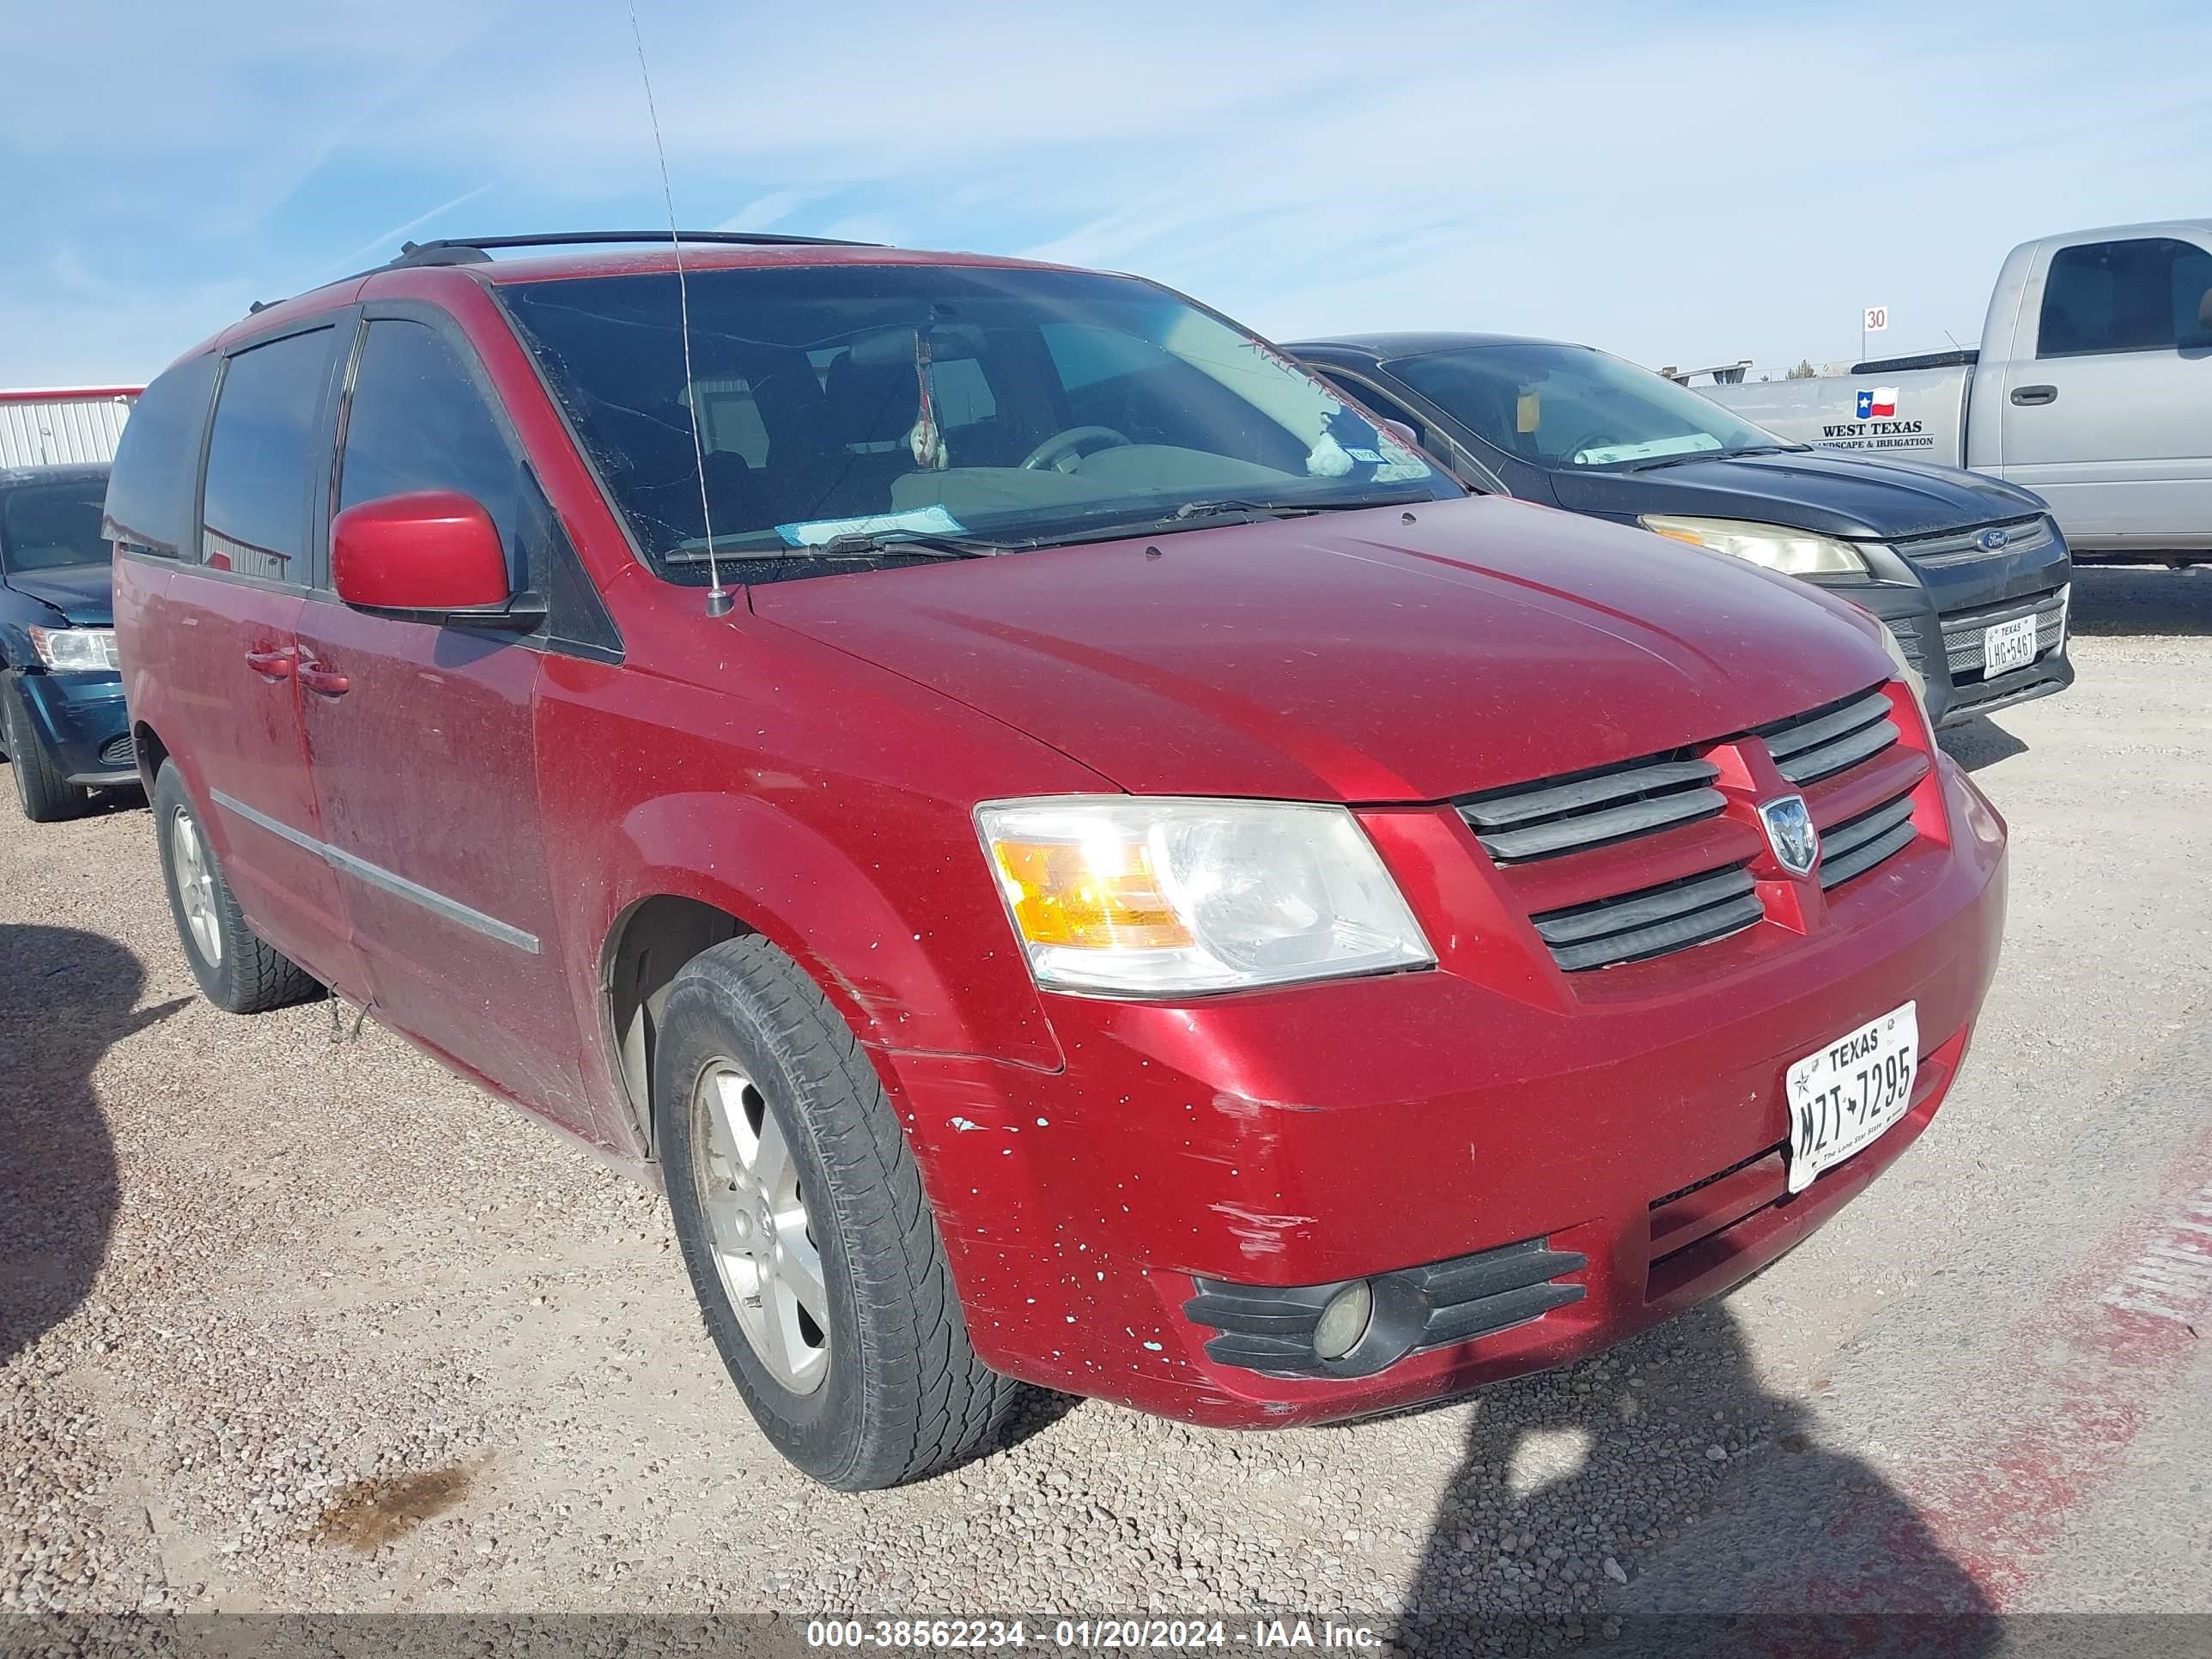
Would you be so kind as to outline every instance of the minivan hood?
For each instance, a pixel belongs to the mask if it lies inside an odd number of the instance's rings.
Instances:
[[[1716,738],[1850,695],[1885,677],[1888,662],[1870,623],[1803,585],[1650,534],[1498,496],[1241,525],[970,561],[787,581],[752,589],[756,613],[991,714],[1133,792],[1367,801],[1432,800]]]
[[[2042,509],[2040,499],[2017,487],[1962,470],[1885,457],[1878,459],[1830,451],[1814,450],[1682,462],[1644,471],[1559,470],[1548,474],[1559,505],[1571,510],[1626,518],[1655,513],[1756,520],[1847,538],[1887,540],[1927,536],[2027,516]]]
[[[112,624],[112,567],[104,562],[8,574],[4,579],[6,586],[56,608],[72,625],[104,627]]]

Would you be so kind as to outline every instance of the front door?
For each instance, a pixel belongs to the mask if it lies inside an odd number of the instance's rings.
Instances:
[[[319,806],[378,1012],[390,1024],[582,1134],[593,1129],[580,1081],[580,1030],[562,972],[540,808],[532,707],[543,657],[536,644],[497,632],[445,628],[355,611],[321,584],[306,600],[299,624],[301,702]],[[363,325],[341,433],[336,509],[412,490],[459,490],[483,503],[501,531],[517,588],[527,586],[536,486],[465,342],[447,324],[371,310]]]
[[[2045,496],[2069,538],[2088,546],[2149,550],[2212,546],[2212,333],[2203,311],[2212,281],[2212,248],[2170,235],[2062,245],[2050,252],[2033,319],[2035,356],[2016,355],[2008,366],[2002,429],[2002,476]]]
[[[296,680],[297,625],[307,591],[306,549],[313,457],[328,453],[323,428],[339,330],[327,325],[234,350],[223,364],[208,447],[196,564],[188,552],[169,586],[161,616],[169,678],[188,742],[174,756],[198,815],[252,927],[277,949],[323,981],[358,995],[362,976],[347,943],[348,924],[335,873],[320,854],[322,831],[304,743]]]

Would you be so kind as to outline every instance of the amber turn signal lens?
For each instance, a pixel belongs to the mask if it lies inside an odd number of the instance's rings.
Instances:
[[[1024,937],[1033,945],[1090,949],[1171,950],[1190,945],[1193,937],[1160,890],[1146,843],[1104,840],[1085,842],[998,842],[993,848],[1018,926]]]

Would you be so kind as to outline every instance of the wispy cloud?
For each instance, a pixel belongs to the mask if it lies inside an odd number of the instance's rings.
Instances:
[[[2012,241],[2068,225],[2165,216],[2202,204],[2194,161],[2212,143],[2199,66],[2212,52],[2212,14],[2156,0],[2116,0],[2089,13],[2057,0],[1978,0],[1948,8],[1869,0],[1847,13],[1737,3],[1662,9],[1602,0],[1573,12],[1408,0],[1380,13],[1304,0],[1129,0],[1075,29],[1009,0],[923,9],[887,0],[826,8],[728,8],[707,0],[640,0],[679,210],[690,220],[1018,252],[1154,274],[1285,337],[1317,328],[1431,325],[1571,334],[1651,361],[1841,355],[1861,304],[1890,304],[1900,349],[1974,331],[1996,262]],[[0,71],[0,167],[31,186],[18,231],[31,245],[99,249],[110,276],[155,305],[240,273],[272,295],[287,272],[337,269],[469,203],[491,228],[660,221],[652,143],[623,9],[576,0],[501,11],[492,0],[386,0],[376,9],[243,0],[219,22],[124,0],[100,8],[40,8]],[[131,118],[86,123],[70,66],[103,64],[103,103]],[[13,274],[0,283],[0,380],[17,352]]]

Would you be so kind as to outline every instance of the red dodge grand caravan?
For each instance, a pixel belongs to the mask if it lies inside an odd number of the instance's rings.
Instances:
[[[1875,623],[1741,562],[1462,489],[1248,331],[1147,282],[1011,261],[764,238],[688,238],[689,252],[609,246],[501,258],[520,240],[438,245],[247,318],[163,374],[127,428],[107,504],[128,703],[183,948],[210,999],[241,1013],[334,990],[468,1076],[666,1189],[708,1329],[770,1440],[821,1481],[854,1489],[915,1479],[988,1445],[1023,1381],[1214,1425],[1299,1424],[1381,1411],[1575,1358],[1739,1281],[1820,1226],[1923,1132],[1954,1080],[1996,959],[2003,907],[2002,822],[1944,757]]]

